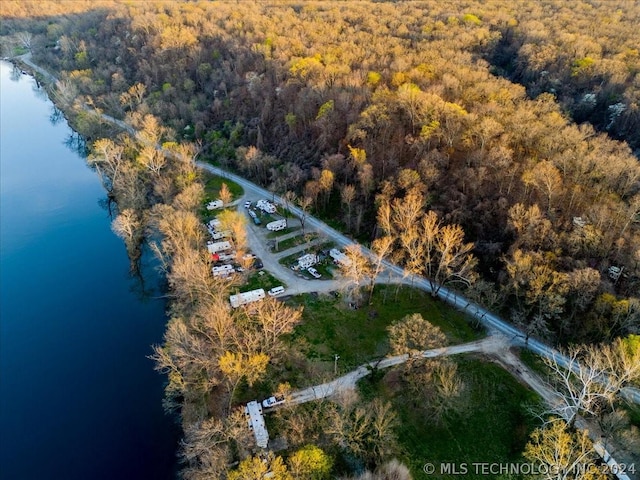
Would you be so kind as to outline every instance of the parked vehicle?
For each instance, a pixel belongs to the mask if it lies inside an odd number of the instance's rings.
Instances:
[[[266,226],[267,229],[271,231],[279,231],[285,229],[287,226],[287,221],[286,219],[283,219],[268,223]]]
[[[222,265],[220,266],[214,266],[212,269],[213,276],[221,276],[225,277],[234,272],[234,267],[231,265]]]
[[[256,207],[264,212],[272,214],[276,212],[276,206],[267,200],[261,199],[263,200],[258,200],[257,204],[256,202]]]
[[[270,296],[274,296],[274,297],[282,294],[283,292],[284,294],[285,288],[282,286],[278,286],[271,289],[267,292]]]
[[[302,256],[298,258],[297,262],[298,264],[298,268],[304,269],[312,266],[318,263],[319,260],[317,255],[315,254],[310,253]]]
[[[210,202],[206,205],[207,210],[213,210],[222,208],[224,204],[222,200],[215,200]]]
[[[315,279],[321,278],[321,274],[314,268],[313,267],[310,267],[306,269]]]
[[[246,201],[244,205],[244,208],[249,209],[251,206],[251,201]]]
[[[262,288],[250,291],[236,294],[237,295],[231,295],[229,298],[231,305],[234,308],[244,305],[259,301],[265,298],[265,292]]]
[[[272,396],[264,400],[263,399],[262,406],[265,408],[270,408],[285,403],[285,397],[282,395],[278,395],[276,396]]]

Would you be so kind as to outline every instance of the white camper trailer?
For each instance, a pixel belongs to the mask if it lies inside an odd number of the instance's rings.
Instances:
[[[261,199],[263,200],[258,200],[257,204],[256,202],[256,207],[264,212],[272,214],[276,212],[276,207],[272,203],[267,200]]]
[[[217,276],[225,277],[233,273],[235,268],[231,265],[222,265],[220,266],[215,266],[212,268],[212,272],[214,277],[219,277]]]
[[[309,253],[304,255],[299,258],[298,259],[298,268],[303,269],[305,269],[314,265],[318,263],[319,259],[317,255]]]
[[[232,307],[236,308],[240,306],[263,300],[265,297],[265,292],[263,288],[258,289],[233,295],[232,294],[229,298]]]
[[[208,243],[207,241],[207,248],[209,252],[209,253],[214,254],[220,252],[226,251],[231,249],[231,245],[230,242],[226,241],[218,242],[209,241]]]
[[[334,248],[330,250],[329,254],[332,258],[336,264],[341,265],[347,267],[351,265],[351,261],[346,254],[337,249]]]
[[[287,221],[286,219],[283,219],[268,223],[266,226],[267,229],[271,231],[279,231],[285,229],[287,226]]]

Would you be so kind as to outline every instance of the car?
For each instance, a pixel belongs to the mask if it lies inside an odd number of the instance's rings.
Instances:
[[[251,206],[251,201],[246,201],[244,204],[244,208],[249,209]]]
[[[283,293],[284,293],[285,289],[283,286],[278,286],[271,289],[266,293],[271,296],[277,296]]]
[[[263,268],[264,267],[263,263],[260,258],[258,258],[256,257],[253,261],[253,265],[252,265],[254,269],[259,270]]]
[[[310,268],[307,268],[308,273],[310,273],[315,279],[321,278],[321,274],[314,268],[312,267],[308,267]]]
[[[277,396],[272,396],[262,401],[262,406],[265,408],[270,408],[285,403],[285,399],[283,395],[275,395]]]

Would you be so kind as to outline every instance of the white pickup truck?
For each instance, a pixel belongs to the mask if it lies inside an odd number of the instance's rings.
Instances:
[[[262,404],[263,408],[268,408],[276,406],[285,403],[285,397],[282,395],[275,395],[277,396],[272,396],[262,401]]]

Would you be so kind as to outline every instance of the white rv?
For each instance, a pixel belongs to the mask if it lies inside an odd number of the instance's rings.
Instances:
[[[234,272],[234,267],[231,265],[223,265],[219,266],[215,266],[212,268],[212,272],[214,277],[220,276],[225,277]]]
[[[286,219],[283,219],[268,223],[266,226],[267,229],[271,231],[279,231],[285,229],[287,226],[287,221]]]
[[[219,252],[226,251],[231,249],[231,245],[230,242],[226,241],[218,242],[209,241],[208,243],[207,241],[207,248],[209,252],[209,253],[214,254]]]
[[[229,296],[229,300],[233,308],[236,308],[240,306],[263,300],[265,297],[265,292],[263,288],[258,289]]]
[[[351,261],[346,254],[337,249],[334,248],[330,250],[329,254],[333,259],[335,264],[342,265],[346,267],[350,266],[351,265]]]
[[[229,231],[223,231],[219,232],[215,231],[211,233],[211,235],[213,240],[219,240],[223,238],[231,236]]]
[[[256,207],[264,212],[272,214],[276,212],[276,207],[272,203],[267,200],[261,199],[263,200],[258,200],[257,204],[256,202]]]
[[[305,269],[314,265],[318,263],[319,260],[317,254],[313,254],[309,253],[311,254],[306,254],[298,258],[298,268],[303,269]]]

